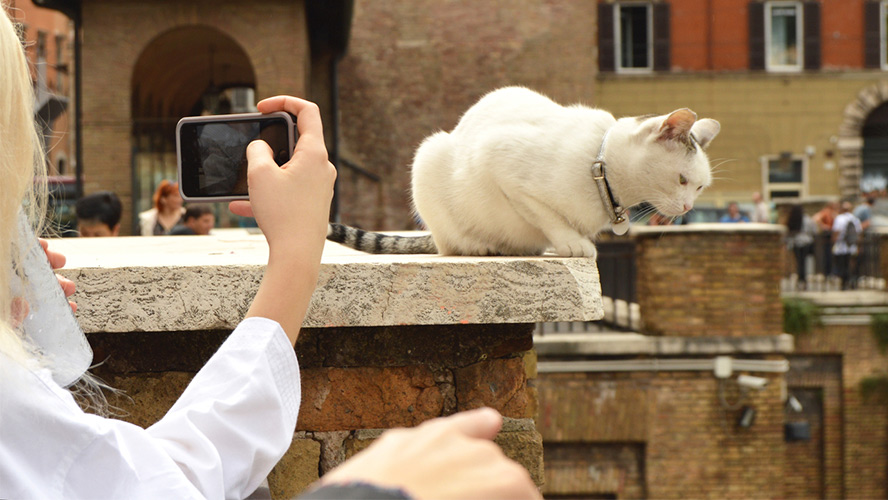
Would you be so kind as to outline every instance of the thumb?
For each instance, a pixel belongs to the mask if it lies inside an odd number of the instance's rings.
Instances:
[[[264,140],[258,139],[251,142],[247,147],[246,156],[248,163],[248,168],[267,163],[269,161],[273,163],[273,153],[271,148]]]
[[[460,432],[470,437],[490,440],[494,439],[499,432],[502,426],[502,417],[497,411],[491,408],[481,408],[458,413],[441,419],[436,423],[454,428]]]

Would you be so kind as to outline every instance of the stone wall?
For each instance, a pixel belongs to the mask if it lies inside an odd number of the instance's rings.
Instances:
[[[532,334],[535,322],[595,320],[603,316],[596,263],[583,258],[445,257],[426,255],[385,256],[365,254],[328,242],[324,251],[318,281],[295,349],[301,368],[302,402],[293,445],[269,480],[276,498],[291,498],[313,480],[374,440],[386,428],[413,426],[432,418],[482,406],[494,408],[505,416],[504,431],[495,439],[507,455],[526,467],[537,484],[543,483],[543,445],[532,418],[537,412]],[[121,417],[141,426],[151,425],[166,413],[191,379],[242,318],[257,289],[269,251],[265,238],[237,230],[206,236],[71,238],[55,240],[50,244],[69,258],[62,274],[77,284],[78,319],[102,365],[94,370],[113,386],[127,391],[113,402],[121,411]]]
[[[736,423],[741,410],[722,408],[717,397],[719,383],[710,372],[638,372],[630,374],[599,373],[541,374],[537,382],[541,404],[538,427],[544,439],[546,483],[543,490],[546,495],[612,495],[616,498],[744,498],[783,497],[783,418],[780,389],[782,376],[769,377],[771,382],[764,391],[751,393],[742,405],[755,408],[757,412],[753,427],[740,429]],[[585,449],[585,456],[567,460],[569,451],[575,448]],[[731,403],[736,402],[737,395],[731,382],[727,382]]]
[[[296,346],[302,377],[302,402],[293,445],[268,479],[274,498],[292,498],[314,480],[372,442],[386,428],[413,426],[432,418],[482,406],[496,407],[507,419],[496,441],[506,453],[527,467],[537,484],[542,484],[542,442],[530,419],[536,412],[536,392],[527,383],[535,377],[533,356],[528,357],[532,344],[532,325],[473,326],[447,331],[425,327],[390,327],[347,329],[303,329]],[[108,360],[94,372],[114,387],[124,390],[126,395],[110,400],[122,413],[122,419],[147,427],[162,417],[186,387],[191,378],[227,336],[228,331],[176,333],[93,333],[88,336],[98,359]]]
[[[816,359],[834,358],[838,372],[832,377],[806,372],[789,379],[790,386],[814,388],[823,392],[824,430],[824,484],[829,497],[862,498],[888,498],[888,402],[877,398],[865,399],[861,392],[861,380],[874,375],[888,376],[888,354],[879,347],[865,317],[841,323],[832,322],[816,327],[812,333],[797,335],[796,353]],[[836,388],[837,380],[841,385]]]
[[[710,337],[733,337],[782,334],[782,306],[780,300],[780,280],[782,276],[784,255],[782,226],[761,224],[696,224],[687,226],[643,227],[631,229],[636,245],[638,302],[645,332],[655,335]]]

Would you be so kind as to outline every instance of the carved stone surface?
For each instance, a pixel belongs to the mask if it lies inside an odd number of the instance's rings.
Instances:
[[[315,327],[522,323],[596,320],[603,316],[598,271],[594,260],[548,256],[532,258],[504,257],[448,257],[433,255],[368,255],[327,242],[319,278],[304,326]],[[260,282],[269,251],[263,236],[232,230],[216,236],[139,237],[53,240],[52,248],[68,256],[68,263],[61,273],[77,283],[78,318],[85,332],[183,331],[231,329],[241,320]]]

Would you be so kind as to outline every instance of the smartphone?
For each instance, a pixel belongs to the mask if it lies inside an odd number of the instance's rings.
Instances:
[[[258,139],[264,140],[272,149],[276,163],[281,166],[291,158],[297,137],[294,117],[287,112],[276,112],[268,114],[252,113],[187,117],[178,122],[176,130],[179,188],[184,201],[204,202],[248,199],[246,149],[249,143]]]

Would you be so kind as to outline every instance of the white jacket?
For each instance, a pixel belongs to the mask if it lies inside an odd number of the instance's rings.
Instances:
[[[189,384],[182,396],[162,419],[147,429],[121,421],[83,413],[68,392],[53,382],[48,370],[31,370],[0,354],[0,499],[139,499],[244,498],[254,491],[289,447],[295,427],[301,396],[298,365],[292,346],[278,323],[261,317],[244,320]]]

